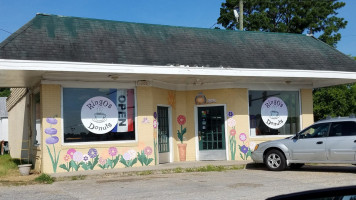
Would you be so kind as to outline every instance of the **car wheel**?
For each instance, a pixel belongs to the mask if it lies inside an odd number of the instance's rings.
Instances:
[[[290,168],[293,169],[299,169],[304,166],[304,163],[294,163],[290,165]]]
[[[286,160],[283,153],[281,151],[277,150],[271,150],[266,153],[266,154],[264,162],[268,169],[274,171],[281,171],[285,169],[286,167]]]

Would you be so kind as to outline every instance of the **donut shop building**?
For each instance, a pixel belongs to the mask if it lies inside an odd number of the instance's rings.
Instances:
[[[0,87],[11,87],[12,92],[7,101],[9,124],[9,143],[10,153],[13,158],[28,159],[37,171],[48,173],[60,173],[84,170],[108,170],[113,168],[136,167],[174,162],[213,160],[248,160],[255,144],[265,141],[287,137],[296,133],[313,122],[313,105],[312,92],[313,88],[356,82],[356,64],[354,60],[315,38],[299,34],[290,34],[219,30],[133,23],[42,14],[37,14],[34,18],[0,44]]]

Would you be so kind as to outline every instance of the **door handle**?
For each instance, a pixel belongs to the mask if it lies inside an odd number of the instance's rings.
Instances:
[[[354,140],[354,143],[356,143],[356,140]]]
[[[319,141],[315,144],[323,144],[323,142],[321,141]]]

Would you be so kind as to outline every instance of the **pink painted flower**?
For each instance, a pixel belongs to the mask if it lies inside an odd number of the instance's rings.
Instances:
[[[68,162],[72,159],[70,155],[68,154],[67,153],[64,157],[65,162]]]
[[[153,123],[153,128],[157,128],[158,127],[158,123],[157,120],[154,120]]]
[[[145,155],[149,156],[150,155],[152,154],[152,148],[148,146],[146,147],[145,147],[144,151]]]
[[[101,157],[99,159],[99,164],[104,165],[106,164],[107,160],[105,158]]]
[[[233,118],[229,118],[228,121],[228,126],[232,128],[233,127],[235,127],[236,123],[236,122]]]
[[[186,123],[186,117],[183,115],[179,115],[177,118],[177,120],[178,124],[183,125]]]
[[[237,135],[236,134],[236,130],[235,129],[231,129],[230,131],[230,135],[233,136]]]
[[[69,154],[72,160],[73,158],[73,156],[76,151],[76,150],[72,148],[68,150],[67,152],[68,156]]]
[[[239,136],[239,139],[244,142],[245,140],[246,142],[247,137],[245,133],[241,133]]]
[[[108,151],[109,155],[112,156],[112,157],[117,155],[118,151],[116,147],[110,147]]]

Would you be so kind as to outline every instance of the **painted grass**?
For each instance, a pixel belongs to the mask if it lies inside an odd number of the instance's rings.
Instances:
[[[18,170],[18,166],[17,168],[18,163],[17,160],[12,159],[9,154],[4,154],[6,155],[0,155],[0,176],[5,176],[13,171]]]

